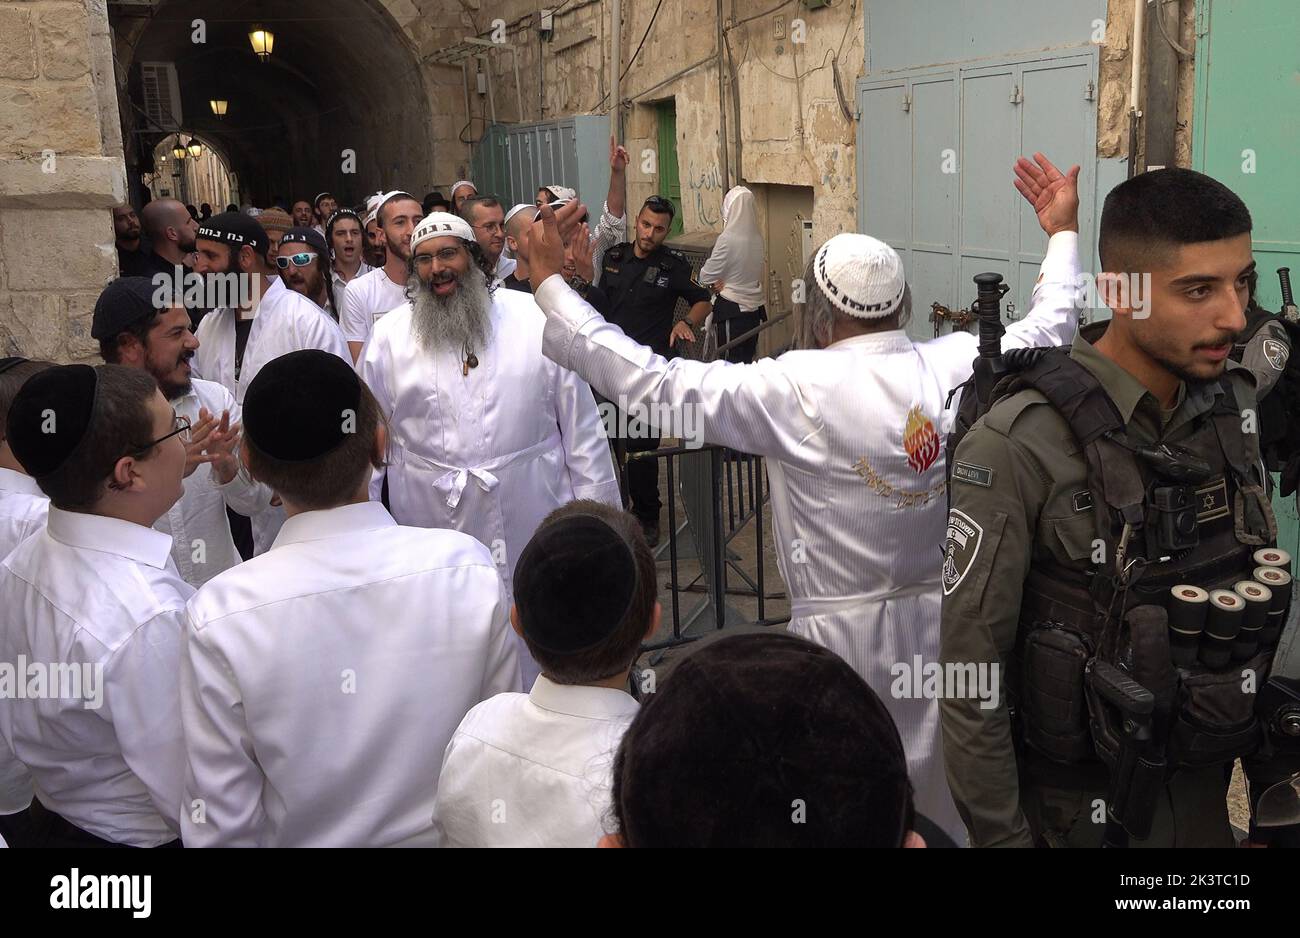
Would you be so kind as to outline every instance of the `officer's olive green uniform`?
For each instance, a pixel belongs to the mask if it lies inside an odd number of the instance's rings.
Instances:
[[[941,709],[945,761],[952,792],[975,846],[1100,845],[1104,830],[1103,803],[1109,772],[1093,752],[1071,760],[1048,758],[1026,742],[1017,712],[1026,626],[1021,604],[1048,602],[1069,571],[1080,577],[1098,568],[1098,525],[1084,451],[1066,420],[1038,390],[1026,388],[997,403],[960,442],[953,461],[949,537],[944,560],[941,657],[944,662],[999,663],[1004,690],[995,709],[983,709],[977,699],[944,699]],[[1232,362],[1222,382],[1181,386],[1175,407],[1168,411],[1134,378],[1078,336],[1070,357],[1091,372],[1120,413],[1126,437],[1133,442],[1204,440],[1206,421],[1227,394],[1236,397],[1233,408],[1245,411],[1254,405],[1253,378]],[[1176,771],[1158,801],[1151,837],[1132,846],[1232,845],[1225,802],[1231,762]],[[1205,539],[1233,540],[1234,486],[1225,483],[1225,462],[1220,454],[1214,480],[1196,487],[1197,517]],[[1258,465],[1257,437],[1245,434],[1249,462]],[[1256,512],[1255,527],[1272,526],[1271,511],[1263,523]],[[1255,465],[1253,482],[1263,485],[1263,469]],[[1086,728],[1082,743],[1091,750]]]

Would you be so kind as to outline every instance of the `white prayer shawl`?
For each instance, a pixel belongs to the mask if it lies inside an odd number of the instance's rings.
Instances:
[[[975,335],[960,331],[929,342],[916,342],[901,329],[861,335],[820,350],[802,350],[746,365],[663,359],[607,323],[555,274],[539,287],[535,300],[547,314],[544,349],[548,357],[586,377],[600,394],[633,402],[698,407],[705,441],[767,457],[777,562],[792,599],[790,631],[831,649],[846,660],[880,696],[896,721],[906,751],[918,809],[962,844],[966,836],[948,789],[940,742],[938,700],[892,694],[900,665],[908,673],[938,661],[941,598],[940,569],[948,513],[942,444],[956,417],[944,404],[950,390],[970,376],[978,345]],[[1008,326],[1003,348],[1068,344],[1076,329],[1077,233],[1062,233],[1051,240],[1028,316]],[[920,674],[907,683],[907,689],[923,684]]]
[[[266,363],[287,353],[303,349],[320,349],[336,355],[350,364],[352,360],[339,325],[322,309],[304,296],[286,288],[282,280],[276,278],[265,292],[255,310],[237,382],[234,373],[237,310],[229,308],[214,310],[202,319],[196,332],[200,345],[192,361],[192,377],[215,381],[226,387],[241,406],[249,384]],[[251,518],[255,552],[259,554],[268,549],[284,520],[283,508],[276,507],[260,512]]]
[[[544,318],[530,295],[500,288],[494,292],[490,310],[492,337],[487,348],[476,351],[478,366],[465,373],[459,351],[426,352],[413,335],[411,304],[393,310],[377,321],[358,362],[358,371],[375,395],[389,423],[391,442],[387,473],[390,510],[401,525],[454,528],[474,536],[491,550],[511,596],[513,567],[525,545],[547,513],[574,499],[589,498],[621,508],[621,500],[610,451],[590,388],[584,381],[541,355]],[[529,686],[539,671],[520,644],[524,686]],[[371,498],[378,500],[384,472],[377,472],[371,486]]]
[[[764,241],[759,229],[755,201],[751,191],[744,187],[738,186],[732,188],[724,198],[722,209],[724,228],[700,272],[699,283],[710,284],[721,280],[725,283],[721,296],[738,304],[742,312],[752,312],[765,304],[765,295],[762,284],[764,267]]]

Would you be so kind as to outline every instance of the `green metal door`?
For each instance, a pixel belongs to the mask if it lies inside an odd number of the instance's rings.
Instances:
[[[1196,94],[1193,121],[1193,167],[1225,183],[1247,203],[1253,218],[1253,246],[1260,273],[1258,295],[1263,307],[1276,310],[1281,306],[1276,268],[1287,266],[1300,278],[1300,175],[1295,166],[1300,148],[1300,4],[1295,0],[1197,0]],[[1300,556],[1300,530],[1294,498],[1275,502],[1281,527],[1280,546]]]
[[[657,161],[658,175],[658,193],[671,201],[675,209],[674,217],[668,233],[668,237],[683,233],[681,190],[678,160],[675,100],[661,102],[656,106],[658,131]]]

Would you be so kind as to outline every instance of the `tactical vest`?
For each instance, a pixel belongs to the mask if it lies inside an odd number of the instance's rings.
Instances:
[[[1027,387],[1038,390],[1067,422],[1087,462],[1087,491],[1076,496],[1076,511],[1092,513],[1095,535],[1085,570],[1036,555],[1024,585],[1017,646],[1007,683],[1018,741],[1054,761],[1071,764],[1097,756],[1112,764],[1119,746],[1119,715],[1101,704],[1084,677],[1092,661],[1107,661],[1156,695],[1156,730],[1169,768],[1220,764],[1255,751],[1263,732],[1255,714],[1256,693],[1242,691],[1248,671],[1261,688],[1276,644],[1258,643],[1248,657],[1211,669],[1198,660],[1175,666],[1167,628],[1130,628],[1125,615],[1140,606],[1167,606],[1173,585],[1192,584],[1210,592],[1252,578],[1255,551],[1276,544],[1277,528],[1261,468],[1243,429],[1243,406],[1227,373],[1218,381],[1223,391],[1210,411],[1193,419],[1191,434],[1171,448],[1128,439],[1121,415],[1094,375],[1062,349],[1041,349],[1023,357],[1024,370],[1003,380],[994,399]]]

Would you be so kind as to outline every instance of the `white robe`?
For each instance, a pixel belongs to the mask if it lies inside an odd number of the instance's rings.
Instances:
[[[305,349],[320,349],[336,355],[351,365],[352,359],[339,326],[325,311],[305,297],[287,288],[277,277],[263,294],[254,313],[238,379],[234,375],[237,310],[229,308],[214,310],[202,319],[195,334],[201,344],[192,360],[192,377],[214,381],[226,387],[241,406],[248,386],[266,363],[290,352]],[[283,508],[269,507],[251,518],[255,552],[259,554],[268,549],[284,520]]]
[[[544,352],[559,364],[577,372],[605,397],[699,408],[704,441],[767,457],[777,562],[792,599],[791,631],[837,652],[874,688],[894,716],[907,753],[917,808],[962,844],[966,835],[948,789],[942,757],[937,699],[896,699],[891,692],[900,664],[912,670],[917,656],[925,663],[938,662],[941,597],[940,574],[947,513],[943,441],[956,415],[944,407],[949,390],[970,376],[978,340],[963,331],[928,342],[915,342],[902,329],[854,337],[820,350],[802,350],[744,365],[663,359],[608,324],[555,274],[540,286],[535,299],[547,315]],[[1028,316],[1008,327],[1003,347],[1068,344],[1076,329],[1077,234],[1063,232],[1051,240]]]
[[[589,498],[622,508],[610,451],[590,388],[584,381],[541,355],[543,318],[530,295],[500,288],[494,292],[490,312],[492,335],[489,346],[477,352],[478,366],[464,375],[459,352],[427,353],[413,336],[409,303],[379,318],[358,362],[358,370],[375,395],[389,422],[391,441],[387,473],[391,511],[401,525],[454,528],[474,536],[490,549],[511,595],[514,564],[541,521],[554,509],[574,499]],[[530,686],[538,670],[521,645],[524,686]],[[371,497],[378,500],[384,472],[377,472],[371,486]]]

